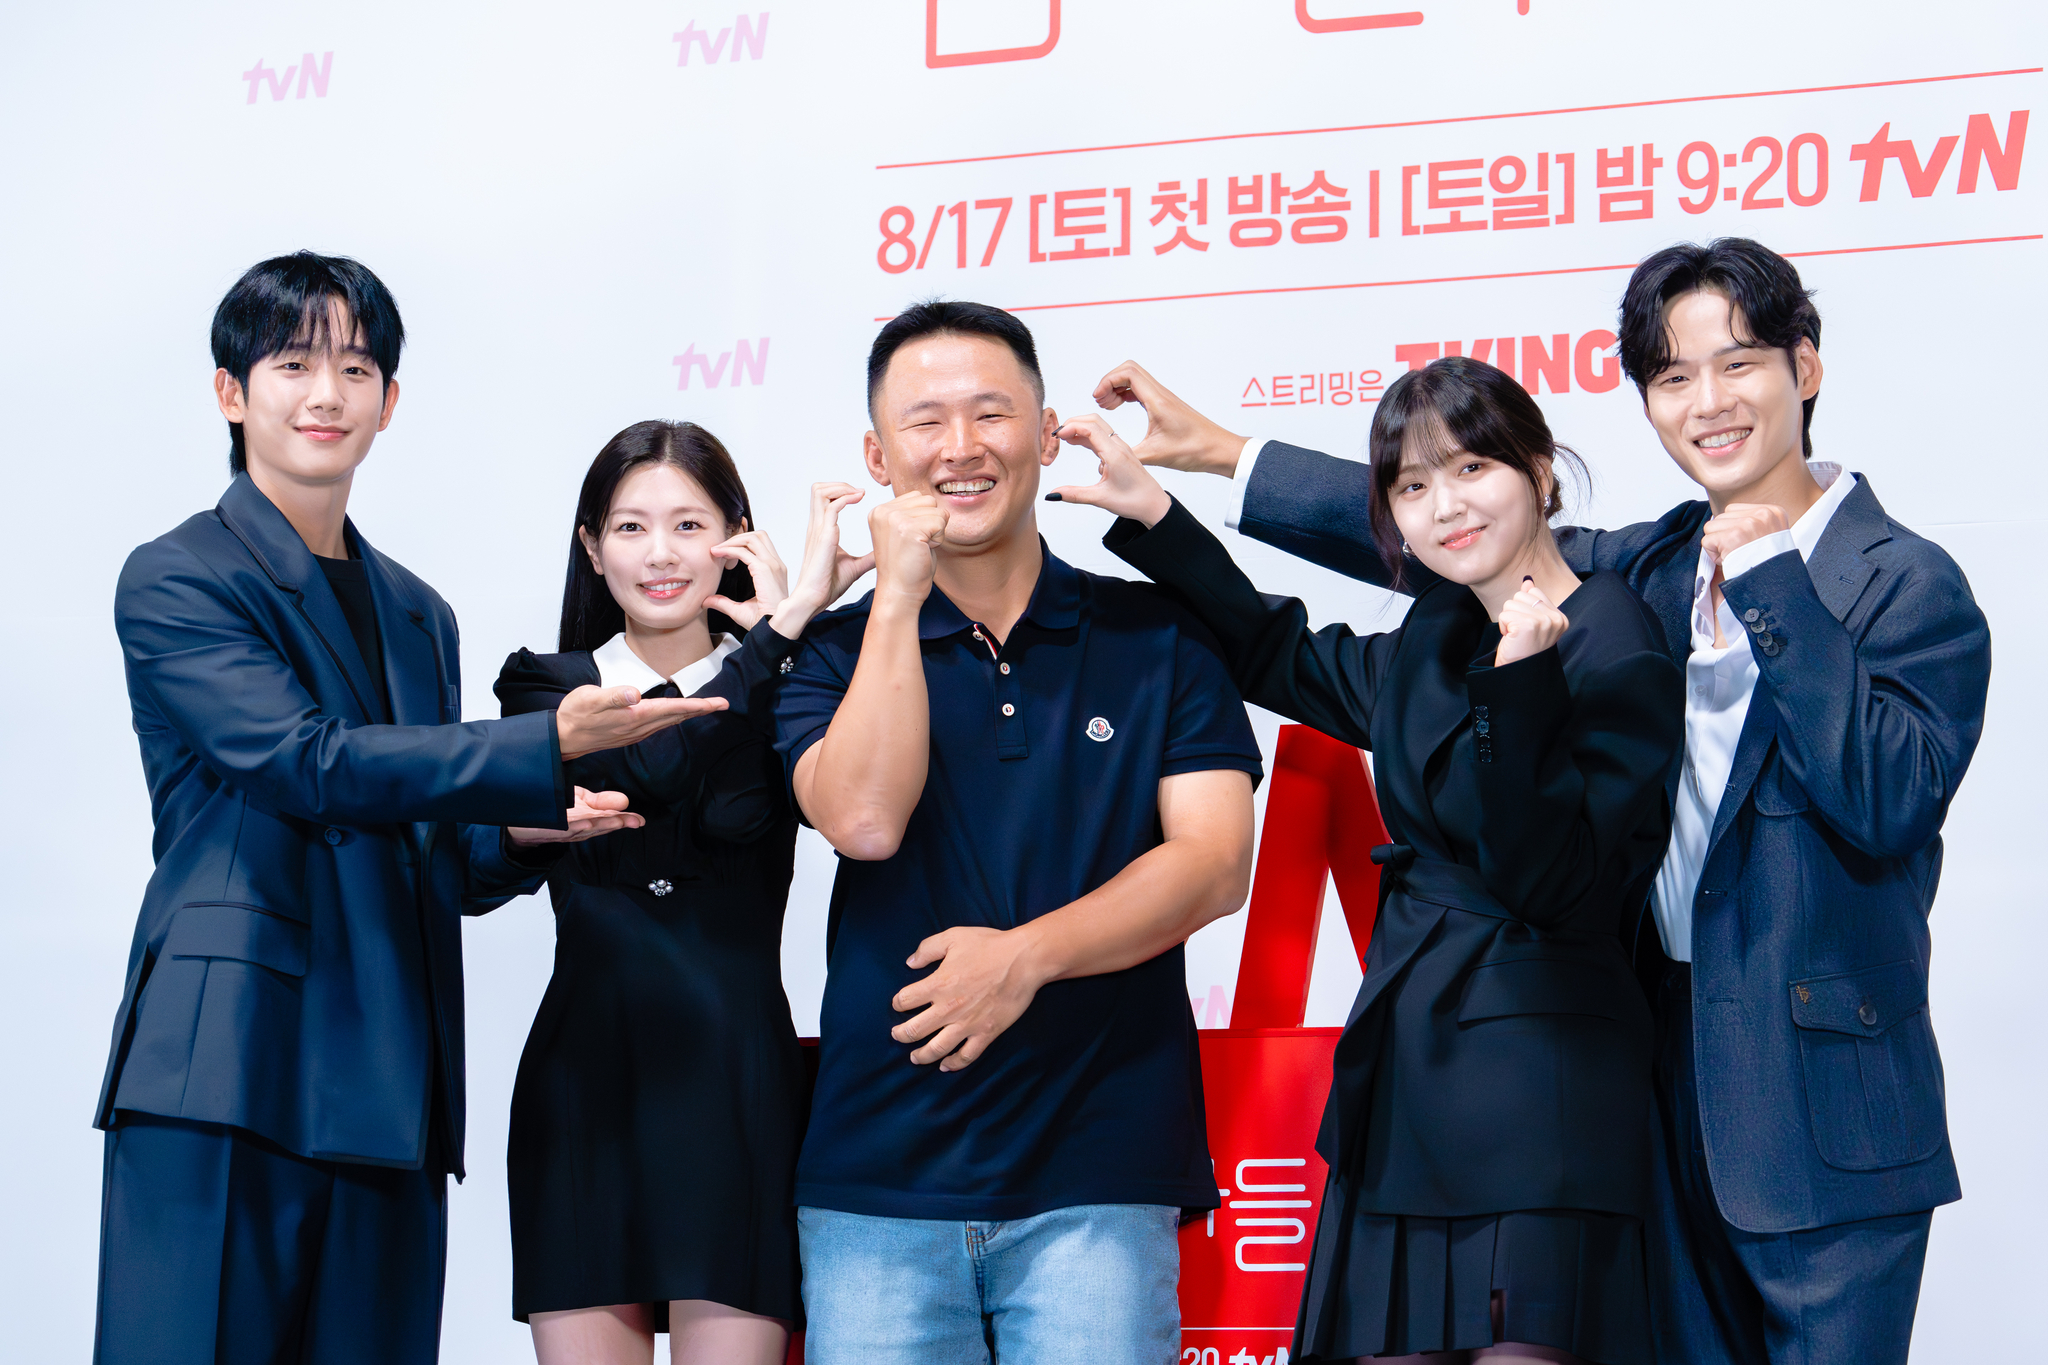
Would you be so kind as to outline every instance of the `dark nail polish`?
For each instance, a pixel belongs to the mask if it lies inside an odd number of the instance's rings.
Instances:
[[[1063,501],[1062,495],[1056,491],[1045,495],[1044,500],[1050,502],[1059,502]]]

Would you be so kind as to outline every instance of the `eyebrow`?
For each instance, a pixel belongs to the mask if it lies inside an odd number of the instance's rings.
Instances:
[[[628,506],[614,506],[607,515],[607,519],[628,516],[649,519],[659,514],[641,508]],[[694,515],[709,516],[714,514],[712,509],[694,504],[684,504],[667,510],[669,515]]]
[[[966,401],[971,405],[984,405],[1000,403],[1007,407],[1014,407],[1010,395],[997,391],[986,391],[972,396]],[[901,415],[906,417],[928,409],[942,408],[948,405],[945,401],[937,399],[923,399],[908,405],[901,411]]]

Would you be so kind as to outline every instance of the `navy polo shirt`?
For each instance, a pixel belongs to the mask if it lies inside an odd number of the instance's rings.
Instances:
[[[1014,927],[1087,895],[1162,841],[1156,791],[1162,777],[1221,768],[1261,775],[1260,756],[1239,695],[1204,628],[1155,586],[1080,572],[1047,552],[1029,607],[1001,647],[934,587],[918,620],[931,714],[929,776],[896,856],[880,861],[840,860],[830,909],[819,1078],[797,1176],[798,1204],[875,1216],[999,1221],[1092,1202],[1216,1207],[1217,1195],[1206,1140],[1197,1037],[1180,946],[1129,970],[1051,983],[974,1064],[956,1073],[914,1063],[889,1031],[909,1016],[890,1007],[896,991],[931,972],[904,965],[922,939],[952,926]],[[853,676],[873,596],[816,620],[776,702],[780,746],[790,766],[824,734]]]

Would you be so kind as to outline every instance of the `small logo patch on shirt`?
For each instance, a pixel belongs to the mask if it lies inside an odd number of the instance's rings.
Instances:
[[[1098,742],[1105,742],[1113,737],[1114,731],[1106,719],[1098,716],[1092,719],[1088,724],[1085,731],[1088,738]]]

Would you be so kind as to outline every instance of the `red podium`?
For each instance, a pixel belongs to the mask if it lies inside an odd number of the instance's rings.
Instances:
[[[1182,1365],[1285,1365],[1305,1279],[1307,1253],[1328,1170],[1313,1146],[1327,1095],[1338,1028],[1302,1028],[1327,876],[1335,881],[1353,943],[1362,962],[1376,912],[1379,870],[1369,859],[1369,849],[1388,840],[1361,752],[1305,726],[1289,725],[1279,732],[1230,1028],[1202,1031],[1201,1052],[1209,1140],[1223,1207],[1181,1231]]]

